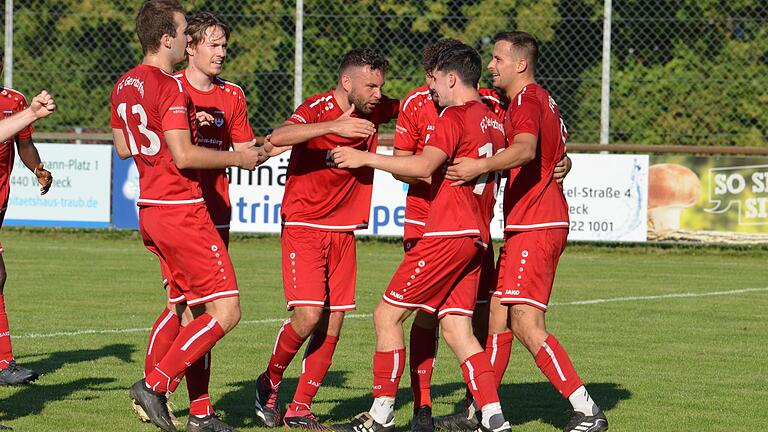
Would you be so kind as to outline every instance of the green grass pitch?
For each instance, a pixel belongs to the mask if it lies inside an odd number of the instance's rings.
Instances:
[[[768,248],[746,248],[570,245],[562,258],[548,317],[549,329],[564,345],[592,396],[606,412],[613,431],[753,431],[763,429],[768,405],[768,350],[765,345],[768,328]],[[2,239],[9,276],[5,291],[15,350],[19,363],[45,373],[33,386],[0,388],[0,422],[19,431],[152,431],[156,428],[140,423],[131,410],[126,390],[140,376],[149,327],[165,301],[157,263],[136,235],[3,230]],[[255,377],[265,368],[281,321],[287,317],[281,289],[279,240],[273,236],[233,240],[231,250],[241,289],[243,316],[241,324],[215,347],[211,389],[213,403],[226,421],[245,431],[255,431],[252,408]],[[374,343],[371,313],[402,255],[398,243],[359,241],[358,310],[349,314],[331,370],[313,408],[326,424],[350,418],[370,405],[371,367]],[[500,394],[505,412],[515,431],[556,431],[565,425],[569,405],[550,386],[521,345],[516,342]],[[454,412],[464,394],[460,370],[444,343],[439,353],[433,384],[435,416]],[[407,372],[398,395],[397,428],[408,431],[411,399]],[[288,403],[301,367],[298,357],[287,371],[280,402]],[[188,404],[184,384],[172,398],[176,415],[185,420]]]

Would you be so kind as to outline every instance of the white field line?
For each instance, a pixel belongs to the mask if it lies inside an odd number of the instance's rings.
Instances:
[[[752,288],[724,291],[718,291],[698,293],[675,293],[651,296],[641,296],[621,297],[565,302],[555,302],[550,304],[550,306],[567,306],[590,305],[617,302],[645,301],[665,299],[688,298],[698,298],[705,297],[734,295],[768,291],[768,287],[762,288]],[[149,332],[151,328],[128,328],[124,329],[86,329],[68,332],[44,333],[36,333],[21,335],[13,335],[13,339],[32,339],[71,336],[78,336],[96,334],[116,334],[139,333]],[[239,325],[254,325],[263,324],[282,323],[286,318],[272,318],[256,320],[245,320],[240,322]],[[371,318],[373,314],[347,314],[345,319],[356,319]]]

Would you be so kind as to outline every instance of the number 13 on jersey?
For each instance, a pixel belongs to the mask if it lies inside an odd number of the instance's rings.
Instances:
[[[155,155],[159,152],[161,144],[159,136],[154,132],[147,128],[147,115],[142,105],[138,104],[132,105],[131,110],[132,114],[137,114],[139,118],[138,130],[143,137],[142,142],[137,144],[136,140],[129,124],[129,119],[127,113],[127,103],[120,103],[117,108],[118,117],[124,121],[129,140],[129,146],[131,154],[135,155],[139,154],[138,144],[141,146],[141,154],[149,156]]]

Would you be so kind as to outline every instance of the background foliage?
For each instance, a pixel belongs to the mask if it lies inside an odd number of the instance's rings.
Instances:
[[[611,143],[761,146],[768,142],[768,111],[761,108],[768,102],[768,4],[760,0],[628,0],[614,3],[612,26]],[[498,31],[512,29],[528,30],[543,42],[539,81],[553,92],[561,107],[573,142],[598,142],[599,128],[603,2],[599,0],[478,0],[472,1],[306,0],[304,23],[304,98],[333,86],[338,57],[353,47],[372,46],[384,51],[392,63],[386,89],[391,96],[400,97],[423,82],[420,61],[422,47],[442,37],[456,37],[478,48],[488,59],[491,37]],[[132,25],[141,0],[28,0],[16,3],[14,13],[14,86],[29,95],[45,87],[57,94],[62,112],[39,126],[41,131],[108,131],[108,95],[115,80],[140,60],[140,51]],[[241,85],[247,92],[252,125],[258,134],[265,134],[289,115],[293,108],[294,32],[294,3],[286,1],[198,0],[182,2],[189,11],[208,10],[221,15],[234,28],[224,77]]]

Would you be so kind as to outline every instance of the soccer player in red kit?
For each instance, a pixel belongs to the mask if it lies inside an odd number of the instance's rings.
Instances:
[[[411,384],[414,400],[414,413],[411,427],[413,432],[431,432],[434,428],[457,430],[475,430],[478,425],[471,399],[471,392],[467,394],[467,411],[444,417],[439,417],[432,421],[432,406],[430,393],[432,373],[437,349],[437,320],[434,314],[418,311],[411,327],[409,360]],[[437,96],[430,91],[428,84],[411,91],[402,101],[394,139],[395,156],[404,156],[421,153],[426,140],[434,133],[434,126],[438,116]],[[422,237],[431,198],[429,183],[420,179],[414,179],[395,175],[396,178],[410,184],[406,200],[404,232],[404,248],[407,254]],[[473,316],[473,331],[478,340],[485,344],[488,328],[488,303],[490,294],[495,288],[495,273],[493,249],[488,247],[484,259],[477,302]],[[494,89],[479,88],[480,98],[502,122],[505,117],[508,100]],[[454,39],[443,39],[425,48],[422,61],[427,83],[432,80],[430,73],[434,68],[435,54],[445,47],[462,43]],[[565,156],[555,169],[555,178],[562,179],[570,168],[570,160]]]
[[[51,173],[43,168],[38,152],[32,140],[33,129],[31,123],[38,119],[46,116],[55,110],[55,103],[52,97],[44,91],[33,99],[32,105],[28,106],[25,97],[18,91],[8,88],[3,88],[0,92],[0,107],[3,111],[3,120],[0,120],[0,178],[0,228],[3,224],[9,198],[11,174],[14,163],[14,144],[17,148],[20,158],[27,168],[34,172],[41,187],[41,194],[47,193],[52,183]],[[5,307],[4,288],[7,277],[3,256],[3,247],[0,243],[0,385],[13,385],[29,383],[37,379],[38,373],[17,364],[13,354],[8,319]]]
[[[381,95],[388,63],[382,55],[371,49],[356,49],[346,53],[340,62],[338,87],[309,98],[298,107],[287,121],[272,133],[271,142],[275,147],[292,146],[282,207],[283,228],[281,237],[283,286],[288,308],[294,312],[281,327],[266,371],[258,377],[255,407],[257,419],[266,426],[275,427],[281,422],[277,402],[278,388],[285,370],[307,338],[309,338],[295,395],[283,418],[284,426],[304,428],[323,428],[311,411],[311,403],[331,364],[345,312],[355,309],[356,257],[354,231],[368,227],[374,170],[368,168],[349,170],[336,168],[330,151],[340,145],[375,153],[378,139],[378,126],[397,117],[399,102]]]
[[[190,18],[186,30],[190,40],[187,49],[188,67],[174,75],[188,92],[196,109],[197,123],[197,145],[221,151],[229,151],[232,146],[236,149],[251,146],[254,136],[247,115],[245,96],[240,87],[219,77],[227,54],[227,43],[230,33],[229,27],[215,15],[201,11]],[[225,246],[228,247],[231,210],[226,170],[222,169],[199,170],[199,181],[207,210]],[[185,373],[190,403],[190,415],[195,423],[214,414],[208,390],[210,377],[211,355],[210,350],[189,367]],[[174,339],[179,329],[174,325],[169,325],[168,321],[175,318],[173,299],[179,297],[178,289],[172,284],[173,279],[164,273],[163,279],[171,301],[158,318],[152,331],[145,361],[145,374],[149,374],[161,359],[165,351],[164,347]],[[187,325],[195,318],[187,307],[181,315],[181,328]],[[133,405],[142,420],[150,421],[137,405]],[[174,391],[181,378],[177,377],[169,390]]]
[[[565,247],[569,224],[568,208],[561,185],[554,180],[552,174],[554,165],[564,155],[567,133],[557,105],[548,92],[535,82],[534,76],[538,53],[538,42],[525,32],[504,32],[496,35],[492,59],[487,67],[492,73],[494,85],[504,90],[511,100],[506,121],[508,148],[495,156],[486,160],[457,159],[447,174],[448,178],[462,182],[490,172],[511,168],[504,195],[505,240],[503,254],[500,258],[498,285],[492,302],[489,332],[495,337],[507,336],[510,341],[513,334],[535,358],[536,364],[562,396],[569,399],[575,412],[564,431],[593,432],[607,430],[608,424],[604,414],[590,397],[567,354],[556,338],[546,331],[545,316],[559,259]],[[496,346],[494,354],[508,361],[510,345]],[[498,382],[503,377],[506,361],[495,366]]]
[[[496,175],[488,175],[471,184],[456,188],[444,180],[441,167],[456,157],[481,158],[490,157],[505,145],[503,124],[481,101],[477,86],[481,71],[479,54],[468,45],[446,45],[436,55],[430,88],[438,98],[440,104],[445,106],[435,124],[435,129],[419,154],[411,156],[386,156],[356,151],[350,147],[333,149],[334,161],[341,167],[355,169],[364,165],[413,178],[432,178],[432,196],[422,238],[405,256],[374,313],[377,340],[373,366],[373,394],[375,399],[370,410],[359,415],[349,423],[335,426],[334,430],[346,432],[385,432],[394,430],[394,404],[400,378],[404,370],[405,345],[402,324],[413,311],[418,310],[437,315],[446,341],[458,358],[466,382],[483,414],[482,429],[490,431],[510,430],[500,408],[491,364],[481,345],[473,335],[471,319],[477,298],[481,261],[490,242],[490,222],[495,201]]]
[[[139,172],[141,195],[138,200],[140,229],[146,247],[158,256],[163,274],[169,275],[169,301],[178,305],[175,315],[167,317],[165,324],[177,328],[175,338],[162,344],[164,353],[158,353],[159,361],[146,376],[131,387],[130,396],[146,413],[155,425],[166,431],[175,431],[166,404],[166,394],[175,379],[213,347],[240,319],[239,294],[234,270],[226,248],[206,209],[198,179],[200,169],[220,169],[230,166],[253,170],[265,157],[264,151],[251,147],[232,152],[215,151],[196,145],[195,108],[189,95],[180,82],[170,74],[174,66],[184,60],[187,41],[185,12],[176,0],[152,0],[144,3],[136,19],[136,29],[144,54],[143,62],[126,73],[117,81],[111,96],[113,138],[119,157],[133,157]],[[192,416],[187,425],[187,431],[233,430],[211,415],[201,419]],[[182,328],[178,316],[185,307],[191,308],[194,319]]]

